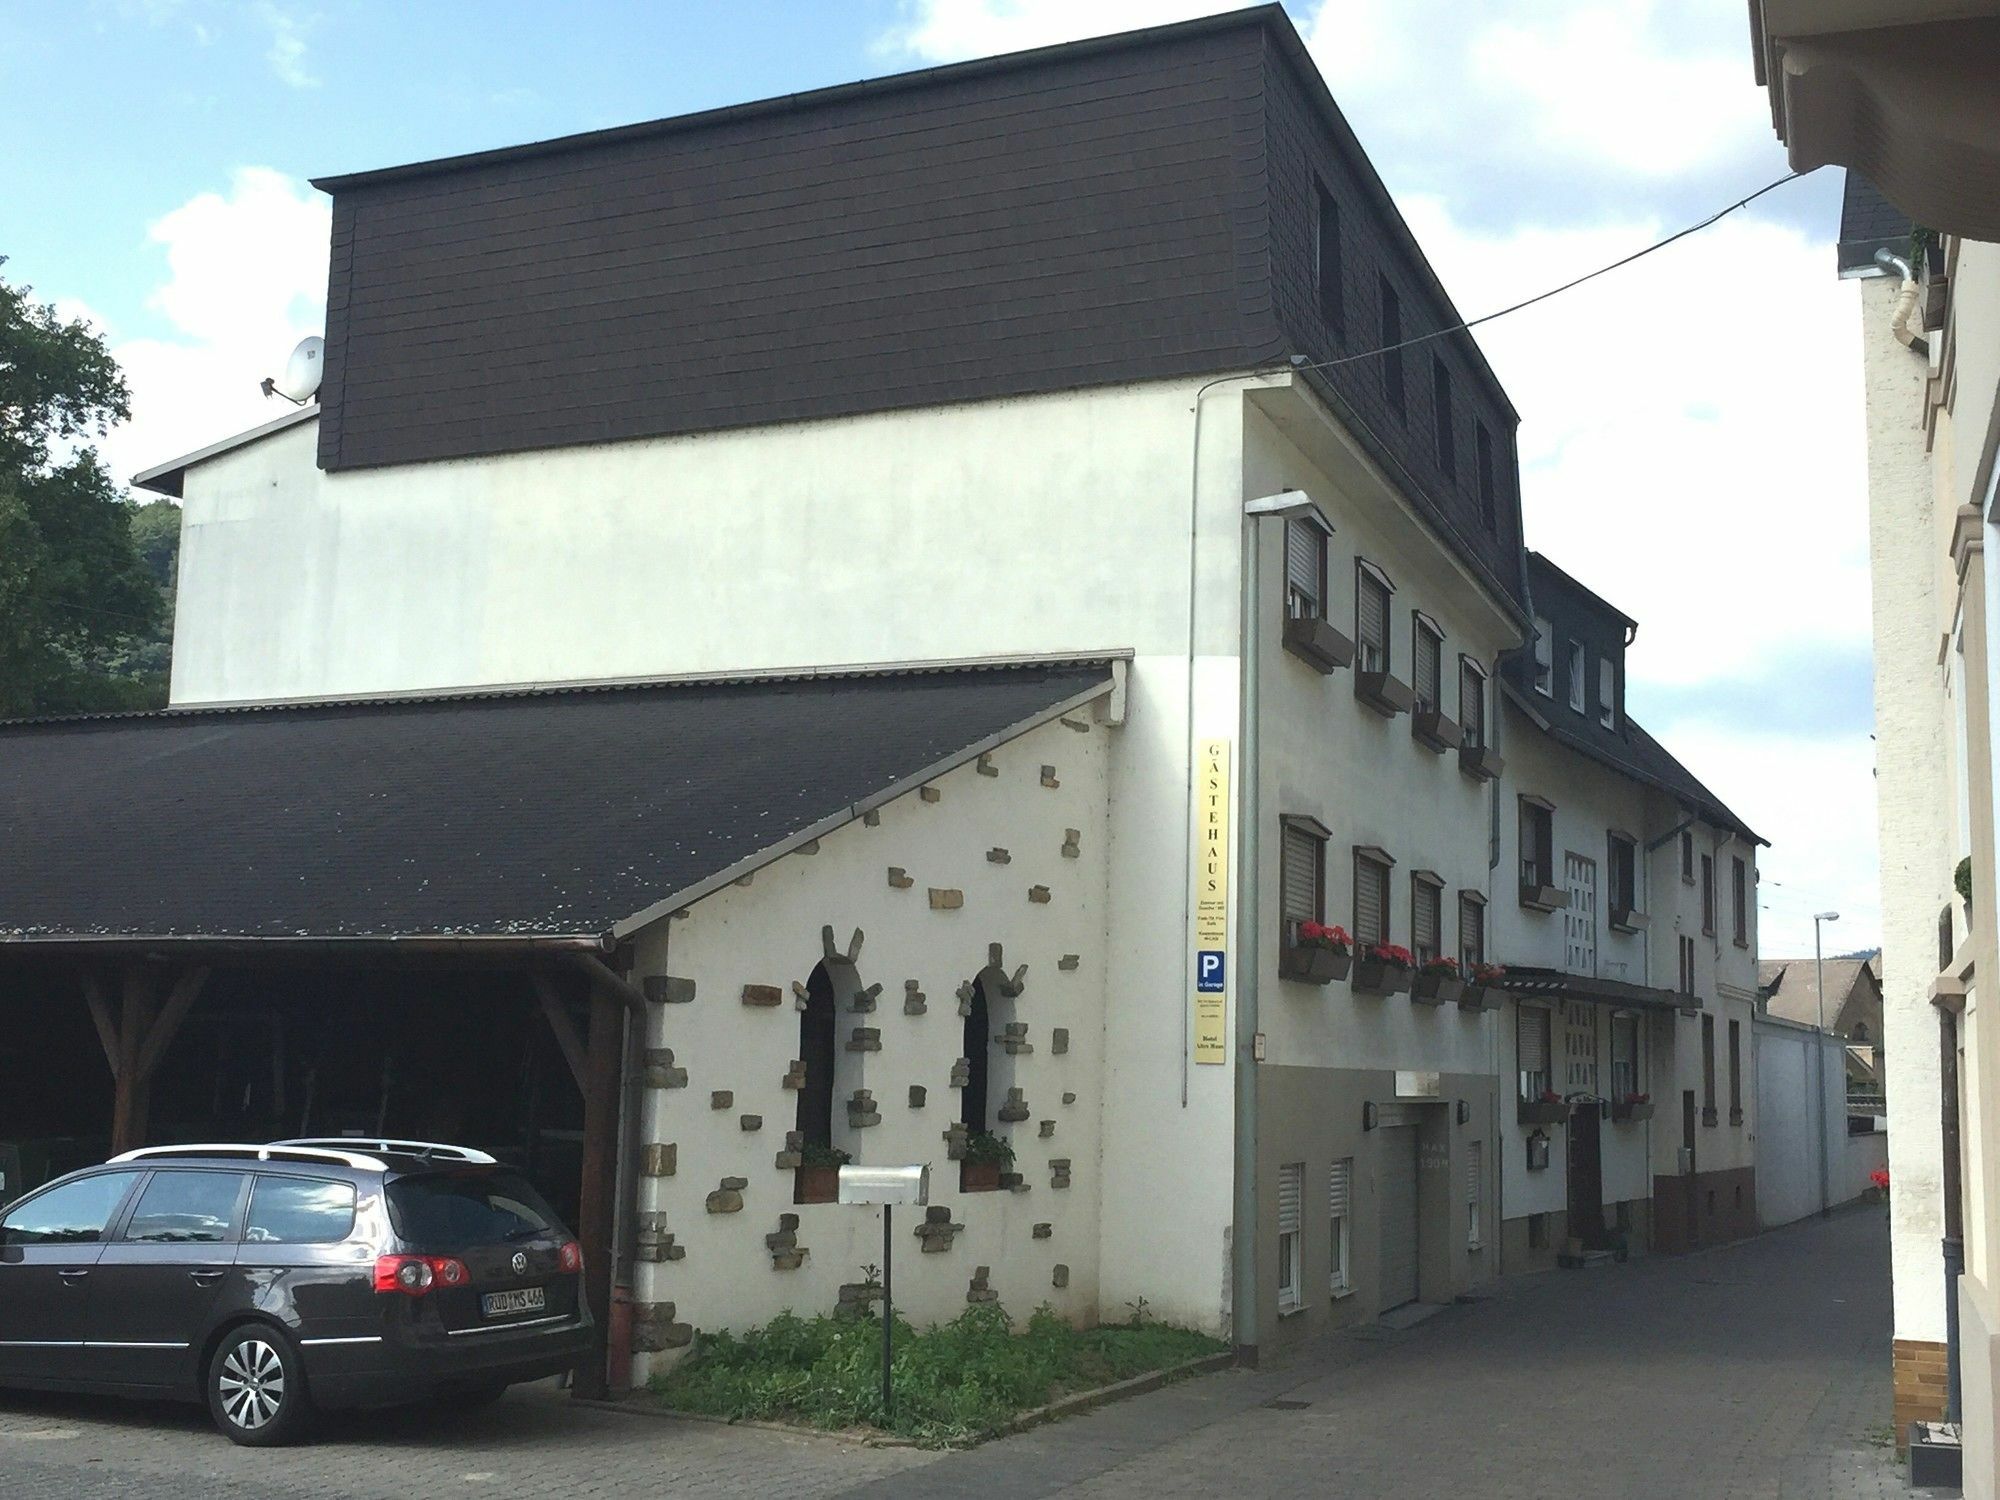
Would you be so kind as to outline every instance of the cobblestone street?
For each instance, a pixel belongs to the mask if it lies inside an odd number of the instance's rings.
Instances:
[[[192,1409],[0,1396],[0,1493],[12,1500],[142,1494],[167,1500],[526,1493],[922,1497],[1424,1496],[1465,1493],[1501,1500],[1567,1491],[1650,1500],[1803,1500],[1904,1494],[1887,1441],[1889,1324],[1885,1216],[1864,1209],[1693,1257],[1526,1278],[1401,1333],[1335,1338],[1286,1368],[1208,1377],[965,1453],[941,1455],[576,1407],[541,1391],[518,1393],[491,1412],[451,1421],[390,1414],[343,1418],[314,1447],[266,1454],[232,1448]]]

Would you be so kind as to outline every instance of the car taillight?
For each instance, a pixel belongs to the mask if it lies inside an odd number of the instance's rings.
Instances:
[[[374,1290],[379,1293],[392,1294],[399,1293],[414,1297],[424,1296],[434,1284],[450,1287],[462,1286],[469,1278],[464,1262],[454,1258],[393,1255],[377,1257],[374,1274]]]
[[[568,1241],[561,1246],[559,1252],[559,1268],[563,1273],[572,1274],[580,1273],[582,1266],[582,1255],[580,1244],[575,1241]]]

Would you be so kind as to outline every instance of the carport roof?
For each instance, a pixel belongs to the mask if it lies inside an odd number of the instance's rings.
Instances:
[[[317,940],[416,937],[540,938],[605,935],[656,907],[681,904],[800,840],[831,828],[1111,688],[1111,658],[743,679],[496,691],[415,698],[184,709],[0,724],[0,946],[172,938]]]

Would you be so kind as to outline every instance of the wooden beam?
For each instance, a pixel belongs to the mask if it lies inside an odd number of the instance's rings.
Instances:
[[[96,974],[86,971],[80,976],[84,996],[113,1078],[118,1076],[120,1044],[117,1024],[112,1014],[109,1000],[101,980]]]
[[[627,979],[613,969],[595,954],[583,953],[576,956],[577,966],[591,979],[593,991],[608,992],[640,1018],[647,1016],[647,1006],[642,992]]]
[[[587,1093],[589,1086],[585,1049],[564,1007],[559,989],[552,978],[539,970],[532,970],[530,977],[544,1015],[566,1060],[579,1091]]]
[[[119,1062],[115,1078],[111,1146],[113,1155],[142,1146],[147,1127],[149,1090],[137,1064],[146,1035],[151,1028],[155,1004],[151,978],[142,964],[130,964],[124,972],[121,1021],[119,1031]]]
[[[602,1399],[607,1393],[606,1339],[610,1320],[613,1273],[613,1227],[617,1177],[617,1144],[623,1035],[625,1029],[619,1004],[609,987],[592,987],[589,1019],[578,1232],[584,1259],[584,1290],[595,1324],[593,1351],[577,1368],[573,1394],[584,1399]]]
[[[149,1081],[211,973],[210,968],[198,966],[184,971],[176,981],[163,1007],[147,1033],[137,1059],[139,1079],[144,1083]]]

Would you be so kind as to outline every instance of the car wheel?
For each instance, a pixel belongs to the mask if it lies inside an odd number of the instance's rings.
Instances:
[[[226,1334],[210,1363],[207,1380],[208,1404],[217,1427],[235,1443],[250,1446],[276,1446],[297,1440],[304,1432],[312,1414],[300,1361],[289,1339],[266,1324],[250,1324]]]

